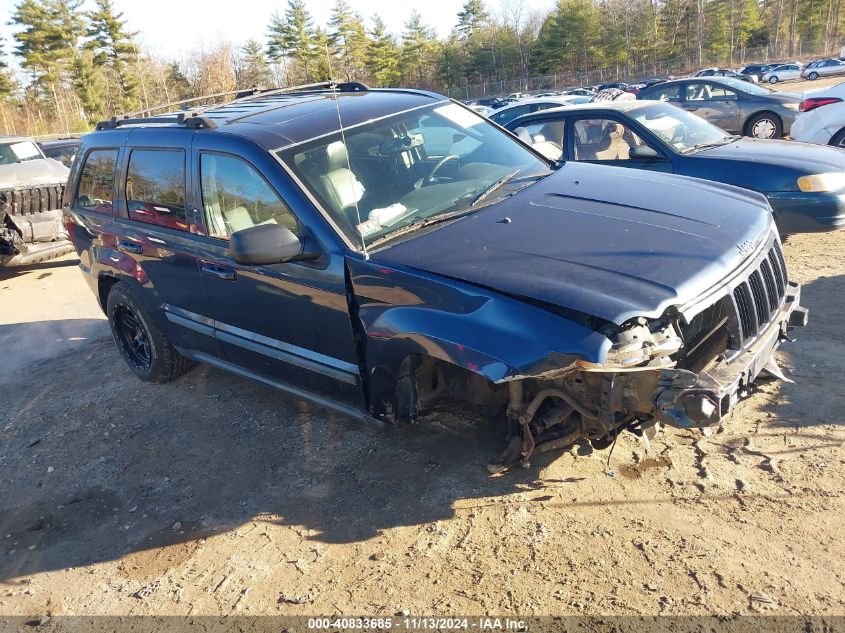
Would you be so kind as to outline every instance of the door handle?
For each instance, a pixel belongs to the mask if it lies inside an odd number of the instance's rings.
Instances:
[[[236,274],[235,270],[210,263],[205,263],[202,267],[202,272],[216,277],[223,280],[232,281],[236,281]]]
[[[143,254],[143,246],[134,242],[127,240],[122,240],[122,239],[118,241],[117,249],[120,251],[136,254]]]

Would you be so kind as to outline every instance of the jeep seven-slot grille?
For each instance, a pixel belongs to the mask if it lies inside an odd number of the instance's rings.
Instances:
[[[2,209],[13,215],[28,215],[60,209],[65,188],[63,184],[45,186],[0,190],[0,205]]]
[[[733,296],[736,312],[739,335],[742,344],[753,338],[767,326],[771,320],[772,316],[781,305],[785,297],[787,282],[787,274],[784,259],[778,242],[775,240],[766,254],[747,278],[734,289]]]

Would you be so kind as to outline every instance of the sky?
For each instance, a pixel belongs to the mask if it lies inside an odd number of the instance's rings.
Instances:
[[[115,7],[124,14],[128,27],[140,33],[138,38],[142,45],[158,56],[178,60],[188,51],[221,39],[240,44],[252,37],[264,43],[269,16],[276,10],[282,15],[288,0],[247,0],[224,2],[212,0],[204,2],[183,2],[179,0],[114,0]],[[435,28],[440,36],[446,35],[454,25],[463,0],[418,0],[407,2],[392,0],[349,0],[349,4],[365,17],[368,28],[372,14],[378,13],[385,21],[390,31],[397,35],[403,30],[403,24],[412,9],[417,8],[424,22]],[[11,36],[13,31],[8,22],[18,0],[0,0],[0,32],[6,41],[6,53],[11,52]],[[326,26],[334,0],[307,0],[307,5],[314,19],[315,26]],[[554,4],[554,0],[522,0],[526,11],[547,10]],[[488,0],[488,6],[496,11],[503,0]],[[82,8],[91,8],[93,0],[86,0]]]

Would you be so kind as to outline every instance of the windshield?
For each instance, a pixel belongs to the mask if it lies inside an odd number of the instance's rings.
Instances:
[[[758,96],[769,95],[772,91],[757,84],[728,77],[718,79],[720,82],[733,88],[739,90],[748,94]]]
[[[6,165],[31,160],[41,159],[42,155],[36,145],[33,141],[22,141],[20,142],[0,144],[0,165]]]
[[[370,243],[379,238],[422,220],[473,208],[483,200],[496,199],[496,192],[513,193],[514,187],[532,184],[526,176],[539,176],[549,172],[549,166],[521,143],[474,112],[454,103],[441,103],[344,130],[345,144],[339,133],[279,151],[278,156],[309,190],[353,244]]]
[[[629,115],[678,152],[682,153],[690,151],[702,146],[726,143],[732,139],[724,131],[701,118],[673,105],[666,103],[662,103],[635,109]]]

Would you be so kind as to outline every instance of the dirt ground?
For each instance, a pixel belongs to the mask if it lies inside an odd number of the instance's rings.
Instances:
[[[845,550],[842,538],[845,478],[845,326],[845,232],[791,237],[785,247],[792,278],[803,283],[803,303],[811,310],[811,323],[778,357],[794,384],[765,383],[712,435],[676,430],[662,431],[648,453],[636,437],[623,434],[613,451],[589,452],[584,445],[539,457],[530,470],[489,477],[484,465],[502,446],[500,421],[464,419],[442,411],[415,427],[377,432],[258,385],[203,366],[166,387],[141,383],[127,369],[104,330],[93,297],[70,262],[61,261],[0,276],[0,342],[6,362],[11,338],[22,337],[36,361],[0,377],[0,614],[214,614],[523,614],[845,614]],[[26,300],[25,312],[14,311],[20,297]]]

